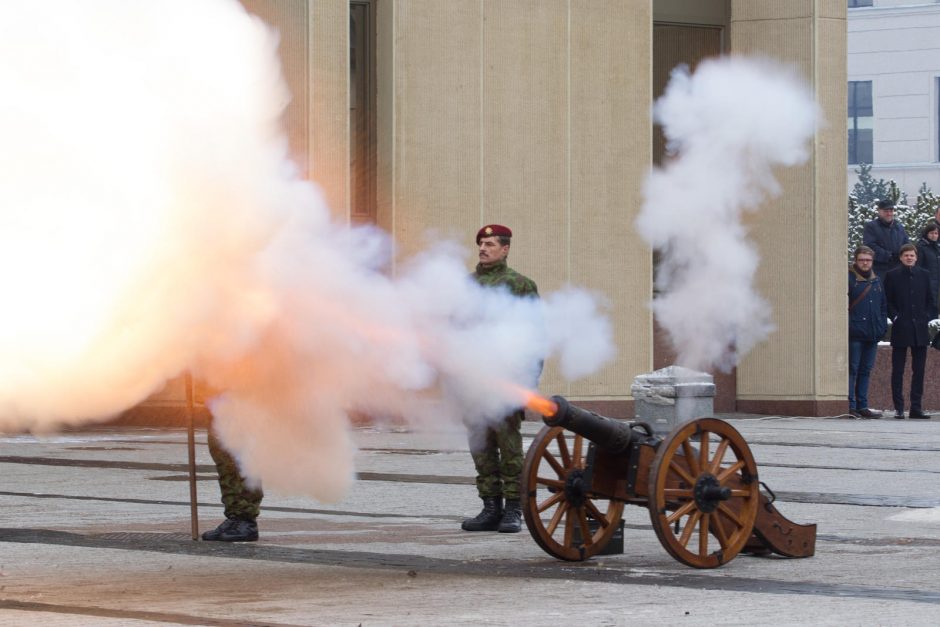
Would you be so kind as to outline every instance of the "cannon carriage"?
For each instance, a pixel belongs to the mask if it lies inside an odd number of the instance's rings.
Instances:
[[[744,438],[728,423],[716,418],[701,418],[681,424],[663,438],[644,423],[614,420],[571,405],[565,398],[556,395],[552,399],[554,411],[543,412],[545,425],[527,450],[522,476],[523,515],[532,538],[548,553],[562,560],[582,561],[602,552],[619,529],[624,506],[630,504],[648,507],[651,523],[663,547],[678,561],[696,568],[714,568],[731,560],[741,552],[774,553],[789,557],[808,557],[814,555],[816,526],[793,523],[775,509],[771,490],[760,482],[756,463]]]

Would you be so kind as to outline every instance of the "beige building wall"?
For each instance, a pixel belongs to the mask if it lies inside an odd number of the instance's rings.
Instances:
[[[305,68],[307,109],[304,129],[308,143],[306,162],[309,178],[317,182],[323,190],[326,201],[336,219],[346,222],[350,217],[349,86],[349,0],[278,0],[307,6]]]
[[[550,363],[541,382],[545,393],[560,393],[612,415],[631,415],[631,380],[652,368],[651,253],[632,227],[651,158],[652,13],[670,22],[728,24],[732,52],[763,53],[794,63],[815,88],[829,125],[817,133],[810,160],[804,167],[779,171],[784,193],[753,217],[753,232],[763,258],[757,286],[773,306],[778,330],[738,368],[738,410],[825,415],[845,405],[846,364],[844,274],[845,209],[841,181],[845,148],[845,0],[478,0],[381,0],[376,3],[377,145],[377,222],[393,235],[400,261],[444,237],[466,244],[468,271],[476,261],[472,237],[482,223],[506,223],[516,231],[510,264],[537,281],[543,295],[570,283],[593,290],[608,301],[618,350],[617,361],[590,379],[568,383]],[[321,185],[337,220],[349,220],[349,9],[347,0],[243,0],[246,6],[281,31],[281,57],[293,99],[286,115],[292,151],[304,172]],[[177,380],[145,405],[149,407],[179,407],[183,389]]]
[[[536,280],[543,295],[570,283],[597,291],[609,302],[619,351],[617,361],[590,379],[568,384],[549,363],[542,381],[543,391],[597,401],[628,400],[633,376],[650,369],[652,317],[646,305],[651,291],[651,256],[633,229],[641,184],[650,162],[650,86],[651,4],[649,0],[396,0],[379,3],[379,198],[379,225],[393,233],[401,257],[413,254],[438,237],[450,238],[466,245],[468,271],[475,263],[474,234],[483,223],[505,223],[515,230],[510,265]]]
[[[784,192],[753,216],[752,230],[762,258],[756,285],[773,307],[777,332],[748,355],[738,369],[738,411],[816,415],[839,413],[846,407],[847,359],[844,246],[847,216],[842,182],[846,136],[846,3],[842,0],[731,0],[731,53],[761,53],[794,64],[813,87],[828,124],[817,133],[809,160],[804,166],[778,171]]]
[[[652,66],[650,60],[652,32],[651,3],[647,1],[581,0],[571,3],[571,79],[569,84],[571,140],[569,163],[570,207],[567,220],[570,228],[568,274],[570,282],[603,293],[609,301],[618,351],[618,361],[588,380],[574,383],[567,392],[573,399],[594,398],[629,398],[633,377],[652,368],[652,315],[648,305],[652,292],[652,254],[632,225],[640,208],[641,189],[652,158],[652,137],[649,114],[652,97]]]

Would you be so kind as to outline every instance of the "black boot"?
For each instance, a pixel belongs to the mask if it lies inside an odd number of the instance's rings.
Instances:
[[[258,528],[255,520],[246,520],[229,518],[221,524],[215,529],[206,532],[202,535],[202,539],[206,541],[241,542],[249,542],[258,540]]]
[[[502,515],[502,501],[501,497],[484,497],[483,500],[484,505],[482,511],[474,518],[464,520],[461,526],[463,530],[470,531],[495,531],[498,527],[500,523]]]
[[[205,541],[219,541],[223,533],[226,532],[233,527],[237,520],[233,518],[228,518],[214,529],[204,532],[201,537]]]
[[[520,501],[519,499],[507,499],[501,520],[498,526],[499,533],[515,533],[520,532],[522,527]]]

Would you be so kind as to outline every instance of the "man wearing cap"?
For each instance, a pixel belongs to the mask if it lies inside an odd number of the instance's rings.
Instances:
[[[878,217],[866,223],[863,230],[863,244],[876,252],[872,269],[882,280],[886,272],[900,265],[899,254],[901,246],[910,242],[903,226],[894,219],[895,205],[891,200],[881,200],[877,203]]]
[[[524,413],[521,408],[508,416],[497,426],[488,427],[484,434],[471,434],[471,450],[477,473],[476,483],[479,495],[484,504],[482,511],[474,518],[463,520],[461,527],[467,531],[498,531],[504,533],[513,533],[521,531],[520,480],[523,463],[521,428]],[[506,286],[514,296],[538,298],[538,294],[535,282],[507,266],[512,232],[507,226],[492,224],[481,228],[475,238],[479,249],[479,262],[472,276],[480,285],[493,287]]]

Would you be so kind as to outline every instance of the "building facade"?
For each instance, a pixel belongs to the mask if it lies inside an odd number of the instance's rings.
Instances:
[[[877,178],[894,179],[913,201],[923,182],[936,193],[940,188],[940,0],[849,0],[848,17],[848,185],[850,190],[857,180],[855,172],[858,163],[872,163],[872,174]]]
[[[839,181],[845,172],[846,0],[369,0],[244,0],[245,6],[281,31],[281,59],[294,98],[285,118],[296,160],[324,190],[337,221],[376,224],[391,234],[401,258],[422,250],[432,238],[445,237],[470,244],[479,225],[498,221],[514,228],[512,265],[535,279],[544,293],[570,283],[602,293],[609,302],[618,351],[617,360],[590,378],[568,384],[550,364],[540,384],[545,393],[559,394],[612,416],[632,416],[632,378],[668,363],[669,352],[657,335],[649,304],[653,288],[653,255],[632,226],[640,208],[643,179],[664,148],[650,117],[651,106],[674,66],[718,54],[761,54],[795,65],[812,87],[829,123],[818,131],[807,164],[778,172],[783,192],[748,220],[762,258],[756,286],[773,307],[776,332],[745,359],[736,372],[719,377],[719,410],[825,416],[846,410],[847,359],[844,279],[845,199]],[[179,406],[183,387],[176,381],[138,409]],[[475,263],[468,247],[468,269]]]

